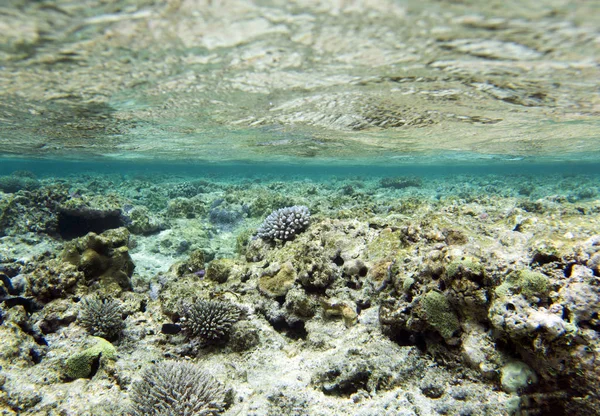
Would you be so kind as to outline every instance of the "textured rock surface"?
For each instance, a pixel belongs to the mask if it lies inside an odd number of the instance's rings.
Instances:
[[[63,187],[101,196],[112,191],[127,205],[146,207],[154,216],[166,218],[165,229],[153,236],[132,234],[124,227],[67,241],[24,226],[31,217],[11,216],[24,233],[0,236],[0,411],[5,414],[121,414],[147,364],[167,359],[195,362],[229,388],[224,415],[428,415],[438,414],[509,415],[517,413],[598,416],[599,291],[597,257],[600,252],[600,191],[597,176],[466,175],[423,177],[418,186],[386,186],[403,180],[371,177],[283,180],[269,176],[249,181],[243,173],[240,179],[212,180],[202,185],[202,199],[207,207],[219,200],[263,213],[246,217],[231,231],[212,225],[208,209],[195,217],[167,218],[169,193],[182,178],[123,179],[120,175],[69,178]],[[94,348],[97,342],[76,319],[86,296],[110,297],[120,305],[124,326],[105,354]],[[252,238],[266,213],[283,200],[311,208],[311,226],[292,241],[266,242]],[[235,305],[235,316],[205,320],[201,313],[187,314],[180,306],[203,299]],[[205,327],[229,335],[220,342],[199,342]],[[65,373],[68,360],[78,368],[75,381]],[[7,198],[25,198],[31,191],[21,189]],[[36,191],[44,193],[52,181],[47,177]],[[271,206],[255,195],[275,195]],[[201,329],[196,337],[186,321]],[[120,275],[127,286],[111,280]]]

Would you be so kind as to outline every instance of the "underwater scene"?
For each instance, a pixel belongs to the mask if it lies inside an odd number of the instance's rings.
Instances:
[[[437,0],[2,0],[0,8],[0,415],[89,416],[419,416],[600,415],[600,0],[441,1]]]

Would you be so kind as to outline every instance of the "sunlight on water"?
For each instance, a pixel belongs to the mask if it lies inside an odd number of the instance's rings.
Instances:
[[[45,157],[174,160],[291,162],[340,160],[350,163],[366,158],[384,162],[455,159],[506,158],[591,159],[600,157],[597,82],[600,70],[593,58],[598,55],[598,3],[549,0],[538,2],[481,3],[475,10],[469,3],[426,1],[293,2],[230,2],[126,0],[108,3],[100,0],[40,2],[9,0],[14,9],[0,9],[0,59],[3,77],[0,81],[0,152],[5,155]]]

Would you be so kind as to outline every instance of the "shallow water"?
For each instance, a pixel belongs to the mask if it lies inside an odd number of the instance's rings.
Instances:
[[[352,2],[272,1],[177,1],[123,0],[115,2],[59,0],[48,2],[10,0],[0,8],[0,86],[1,154],[43,157],[232,161],[326,163],[367,158],[389,163],[427,159],[549,158],[563,160],[596,160],[600,156],[598,109],[599,2],[554,0],[471,3],[463,2],[369,0]]]
[[[171,360],[191,362],[208,373],[193,382],[200,386],[209,381],[214,414],[254,416],[405,415],[600,415],[600,288],[600,1],[506,1],[366,0],[349,1],[57,0],[53,1],[5,0],[0,6],[0,413],[7,415],[151,415],[164,405],[172,415],[189,414],[175,407],[205,406],[201,400],[185,401],[193,368],[186,367],[183,381],[164,373],[169,404],[151,400],[153,363]],[[219,300],[231,308],[229,318],[189,315],[204,300]],[[286,240],[256,235],[273,215],[292,237]],[[295,206],[311,217],[291,222],[278,209]]]

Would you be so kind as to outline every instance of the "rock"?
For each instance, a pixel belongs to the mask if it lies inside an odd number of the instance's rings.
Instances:
[[[117,351],[111,343],[102,338],[96,337],[92,337],[96,342],[96,344],[71,356],[66,360],[64,370],[65,375],[71,379],[86,378],[90,378],[94,376],[98,368],[110,360],[115,360]]]
[[[517,392],[533,384],[537,383],[537,377],[534,371],[529,366],[522,362],[518,361],[511,361],[501,368],[501,384],[504,391],[511,393]]]
[[[129,239],[129,231],[123,227],[113,230],[109,230],[101,234],[90,233],[79,239],[71,241],[65,245],[62,256],[65,262],[73,265],[83,272],[88,285],[112,296],[120,291],[131,289],[130,277],[133,273],[135,266],[130,256],[128,247]]]
[[[458,318],[449,303],[447,299],[442,293],[435,291],[430,291],[423,296],[421,303],[426,321],[436,330],[440,333],[445,340],[449,341],[460,328],[460,324]]]
[[[333,300],[322,300],[324,316],[327,317],[341,317],[346,327],[349,328],[355,325],[358,321],[358,315],[356,311],[356,307],[351,306],[348,302],[341,302]]]
[[[228,279],[234,268],[235,264],[234,260],[228,259],[215,259],[209,263],[206,272],[206,278],[217,283],[225,283]]]
[[[126,213],[128,220],[127,228],[133,233],[136,234],[146,235],[155,233],[164,227],[163,226],[158,219],[154,218],[146,207],[138,206],[139,207],[134,207]]]
[[[233,351],[240,352],[251,350],[260,344],[260,339],[259,330],[254,325],[247,321],[246,320],[236,322],[232,327],[228,343]]]
[[[265,269],[259,279],[258,286],[259,290],[264,294],[271,297],[276,297],[285,296],[287,293],[293,286],[297,278],[297,274],[291,262],[286,262],[280,266],[277,264],[272,265],[267,269]]]

